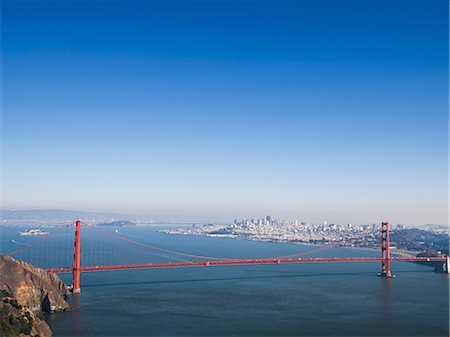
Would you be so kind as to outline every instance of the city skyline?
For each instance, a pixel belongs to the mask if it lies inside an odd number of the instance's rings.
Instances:
[[[445,1],[365,2],[230,2],[43,2],[5,1],[2,5],[2,145],[3,209],[70,209],[195,216],[228,221],[265,214],[314,222],[375,223],[385,221],[408,224],[448,224],[448,5]]]

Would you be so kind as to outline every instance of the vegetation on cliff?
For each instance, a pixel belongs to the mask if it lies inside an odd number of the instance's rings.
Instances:
[[[0,336],[4,337],[14,336],[18,336],[21,334],[27,335],[31,335],[34,320],[32,312],[19,304],[12,296],[11,294],[4,290],[0,290]]]

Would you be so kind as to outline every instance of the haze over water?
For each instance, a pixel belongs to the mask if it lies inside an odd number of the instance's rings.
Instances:
[[[379,263],[336,263],[332,264],[313,264],[210,267],[89,273],[82,274],[82,294],[72,297],[72,311],[46,316],[56,336],[91,336],[95,335],[112,336],[212,336],[264,336],[448,336],[448,310],[449,302],[448,275],[434,273],[430,267],[409,263],[393,263],[394,279],[385,279],[376,276],[380,268]],[[225,257],[263,257],[285,255],[309,251],[315,247],[283,243],[272,243],[210,237],[162,234],[153,227],[141,228],[119,228],[121,235],[153,245],[169,248],[177,247],[181,251]],[[310,256],[379,256],[379,252],[350,249],[328,249]],[[5,228],[2,240],[2,249],[11,248],[10,240],[16,238],[17,229]],[[70,285],[72,275],[66,274],[61,277]],[[119,252],[110,251],[111,256]]]

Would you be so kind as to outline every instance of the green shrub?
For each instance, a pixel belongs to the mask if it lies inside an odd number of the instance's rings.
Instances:
[[[18,313],[14,312],[12,308],[4,304],[0,309],[0,336],[11,337],[19,336],[20,333],[30,335],[32,328],[32,322],[31,315],[27,312],[24,317]]]
[[[0,292],[0,299],[3,299],[5,297],[12,297],[12,294],[11,294],[7,291],[3,289],[1,289]]]
[[[15,299],[11,299],[9,302],[13,307],[19,310],[22,309],[22,306],[18,304],[17,300]]]

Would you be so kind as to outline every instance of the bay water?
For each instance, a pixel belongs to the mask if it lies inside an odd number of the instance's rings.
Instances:
[[[392,266],[395,277],[391,279],[377,277],[380,267],[379,263],[338,263],[204,267],[82,273],[82,293],[68,298],[73,308],[68,312],[45,314],[55,336],[449,336],[449,275],[433,273],[433,267],[396,261]],[[117,228],[123,236],[159,247],[200,255],[235,258],[250,258],[280,256],[310,251],[318,247],[297,244],[262,242],[225,238],[185,235],[171,235],[160,232],[161,226]],[[331,248],[304,256],[319,257],[343,257],[380,256],[377,251],[340,248]],[[17,248],[17,244],[34,238],[17,238],[17,228],[9,226],[1,229],[1,252],[6,253]],[[71,283],[71,274],[60,274],[67,284]],[[106,254],[113,256],[119,252],[112,250]]]

